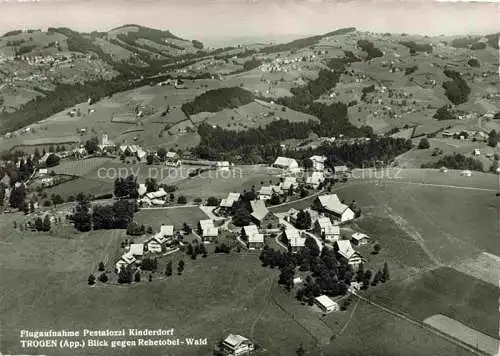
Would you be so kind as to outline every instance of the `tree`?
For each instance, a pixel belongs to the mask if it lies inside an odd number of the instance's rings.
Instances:
[[[251,218],[250,214],[246,208],[242,206],[236,210],[236,211],[232,219],[233,224],[239,227],[246,226],[251,223]]]
[[[305,170],[308,171],[306,170],[311,170],[313,167],[313,161],[309,158],[305,158],[302,162],[302,164]]]
[[[190,244],[187,244],[186,249],[186,251],[185,251],[187,255],[192,255],[193,251],[193,247],[192,244],[188,243]]]
[[[300,210],[297,215],[296,226],[299,229],[309,229],[311,226],[312,220],[311,222],[311,217],[308,211]]]
[[[273,193],[269,201],[271,205],[277,205],[281,203],[281,201],[280,197],[277,193]]]
[[[299,356],[305,356],[306,352],[302,344],[301,344],[297,347],[296,351],[296,355]]]
[[[90,274],[88,278],[88,284],[90,285],[94,285],[96,280],[96,277],[92,274]]]
[[[205,246],[202,242],[202,244],[200,244],[200,253],[201,253],[203,258],[206,258],[207,256],[207,251]]]
[[[49,215],[48,214],[44,216],[43,223],[42,231],[46,232],[50,231],[51,227],[51,223]]]
[[[30,213],[34,213],[35,212],[35,208],[33,200],[32,202],[31,200],[29,205]],[[2,200],[4,199],[0,199],[0,201]]]
[[[364,274],[363,279],[363,288],[365,289],[369,286],[371,277],[372,277],[372,273],[371,270],[367,270]]]
[[[154,161],[154,155],[152,154],[148,154],[150,155],[147,155],[146,159],[146,163],[149,165],[152,165]]]
[[[165,160],[167,152],[167,150],[163,147],[159,147],[157,150],[157,154],[158,156],[161,160]]]
[[[158,191],[159,188],[157,183],[155,179],[153,178],[146,178],[145,182],[146,190],[148,193]]]
[[[197,258],[197,253],[196,249],[193,249],[191,253],[191,259],[194,260]]]
[[[180,261],[179,261],[177,269],[178,274],[181,275],[184,269],[184,266],[185,264],[183,260],[182,260]]]
[[[185,222],[184,221],[183,227],[183,231],[187,234],[191,234],[192,230],[192,228]]]
[[[418,149],[426,149],[430,148],[430,144],[427,138],[422,138],[419,143],[418,145]]]
[[[71,218],[76,229],[82,232],[89,231],[91,230],[91,224],[90,203],[86,200],[82,200],[76,205],[75,209]]]
[[[150,226],[148,226],[146,230],[147,235],[148,234],[152,234],[153,232],[153,228]]]
[[[381,249],[381,245],[377,243],[374,245],[374,249],[373,254],[377,254],[379,253]]]
[[[39,217],[38,216],[35,220],[34,225],[35,225],[35,229],[38,231],[43,231],[43,220]]]
[[[218,206],[219,204],[219,199],[215,197],[212,196],[207,199],[207,206]]]
[[[92,154],[99,150],[98,142],[98,138],[94,136],[95,137],[93,137],[86,141],[84,146],[88,154]]]
[[[488,137],[488,145],[492,147],[496,147],[498,143],[499,137],[499,136],[495,130],[491,130]]]
[[[382,274],[382,278],[381,281],[384,282],[389,280],[390,278],[389,270],[387,262],[385,262],[384,265]]]
[[[166,276],[171,276],[172,274],[172,261],[170,261],[172,260],[168,261],[166,266],[165,273]]]
[[[56,194],[52,194],[51,199],[54,206],[55,208],[58,204],[62,204],[64,201],[64,199],[60,196],[62,195]]]
[[[16,187],[15,186],[11,192],[9,199],[9,203],[12,208],[16,208],[18,209],[22,208],[23,205],[25,201],[25,198],[26,194],[24,184],[19,185],[21,186]]]
[[[140,272],[138,271],[137,271],[134,276],[134,281],[136,282],[140,282],[141,278]]]
[[[187,202],[187,201],[186,197],[181,195],[181,196],[178,197],[177,202],[179,204],[186,204]]]
[[[100,274],[99,278],[98,278],[100,282],[105,283],[108,281],[108,275],[107,277],[106,273],[101,273],[103,274]]]
[[[98,270],[102,272],[103,271],[105,270],[105,266],[103,262],[100,262],[99,265]]]
[[[49,167],[53,167],[58,165],[60,161],[60,157],[58,155],[54,154],[51,154],[47,157],[46,162],[46,166]]]

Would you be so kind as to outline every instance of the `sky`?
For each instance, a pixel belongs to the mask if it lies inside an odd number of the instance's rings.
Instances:
[[[176,35],[189,39],[215,39],[226,38],[321,34],[338,28],[354,26],[361,30],[377,32],[401,32],[430,35],[447,34],[475,34],[500,32],[500,3],[458,2],[446,2],[427,0],[409,0],[405,1],[385,0],[0,0],[0,33],[15,29],[40,28],[63,26],[81,31],[106,30],[125,24],[136,24],[169,30]]]

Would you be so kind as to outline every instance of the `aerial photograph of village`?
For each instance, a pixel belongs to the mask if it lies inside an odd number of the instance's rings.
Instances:
[[[0,355],[93,356],[133,355],[148,356],[434,356],[499,355],[500,201],[500,69],[499,59],[500,7],[495,3],[414,1],[228,0],[92,0],[5,1],[0,4]]]

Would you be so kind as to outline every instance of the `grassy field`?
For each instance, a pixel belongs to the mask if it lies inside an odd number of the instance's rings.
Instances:
[[[57,174],[64,174],[81,176],[85,176],[94,171],[96,171],[102,166],[108,162],[112,162],[112,159],[104,157],[96,157],[98,158],[93,158],[81,160],[64,160],[57,166],[50,168],[51,171],[53,171]]]
[[[470,355],[470,353],[408,322],[386,313],[364,302],[359,302],[352,319],[342,334],[334,339],[331,344],[324,348],[325,355],[337,355],[356,356],[360,355],[381,356],[398,356],[402,355],[415,356],[425,355],[458,356]],[[356,303],[355,298],[349,308],[353,309]]]
[[[196,228],[199,220],[208,219],[205,213],[197,207],[184,207],[186,208],[164,209],[145,209],[141,210],[135,214],[134,219],[138,224],[143,224],[146,226],[152,226],[154,231],[159,231],[159,229],[162,224],[169,225],[174,225],[174,228],[181,229],[184,222],[188,223],[192,228]]]
[[[421,321],[436,314],[443,314],[487,335],[498,338],[498,319],[495,312],[498,308],[497,287],[450,268],[442,267],[405,280],[387,282],[382,288],[376,287],[368,290],[372,300],[392,309],[403,313]]]

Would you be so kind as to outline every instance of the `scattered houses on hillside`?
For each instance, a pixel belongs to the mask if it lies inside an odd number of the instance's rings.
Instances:
[[[342,203],[336,194],[330,194],[326,195],[318,196],[313,203],[313,208],[318,211],[321,212],[330,217],[343,222],[351,220],[355,218],[355,213],[350,209],[348,205]]]
[[[250,202],[252,211],[251,216],[252,221],[258,226],[263,229],[274,229],[278,228],[279,222],[278,217],[268,210],[263,200],[255,200]]]

